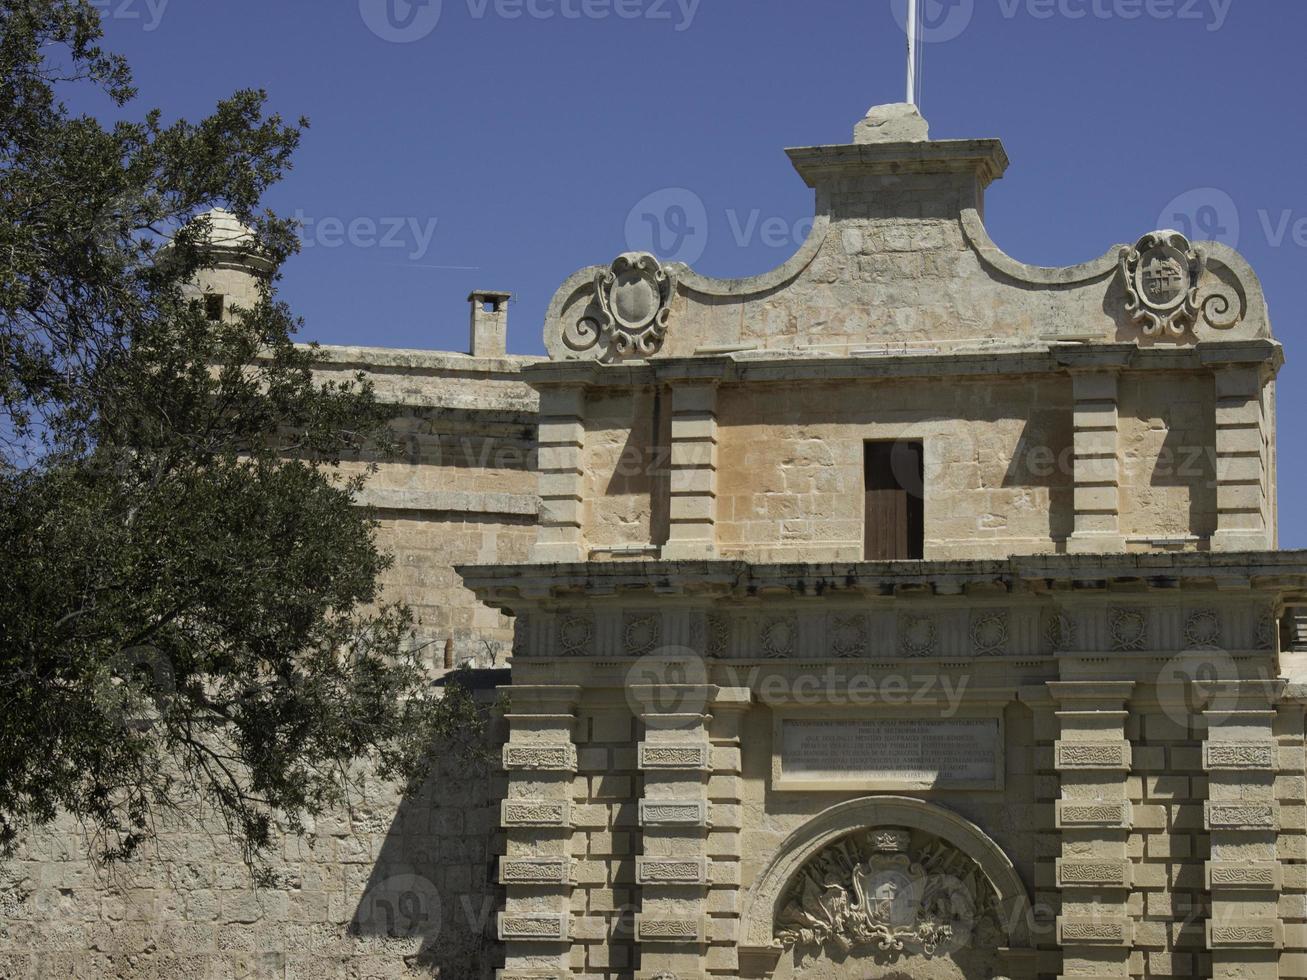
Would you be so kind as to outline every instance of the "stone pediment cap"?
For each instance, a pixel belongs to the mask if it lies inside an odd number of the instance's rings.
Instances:
[[[1003,176],[1009,164],[1009,159],[1001,141],[997,139],[969,140],[915,141],[864,143],[791,148],[786,151],[799,174],[811,188],[837,177],[912,174],[974,173],[984,186]]]

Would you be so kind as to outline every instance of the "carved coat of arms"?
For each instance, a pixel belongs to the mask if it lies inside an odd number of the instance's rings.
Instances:
[[[948,954],[972,942],[977,933],[995,927],[995,893],[968,858],[938,839],[914,851],[908,830],[875,829],[862,836],[845,839],[826,849],[803,869],[791,888],[789,899],[778,918],[776,936],[783,946],[818,948],[830,943],[844,953],[864,946],[892,959],[902,955],[938,956]]]
[[[594,285],[594,301],[576,324],[564,331],[563,342],[575,353],[585,353],[599,348],[595,354],[604,359],[617,359],[625,356],[648,357],[658,352],[666,335],[672,298],[675,292],[675,275],[651,254],[631,252],[620,255],[609,268],[597,274]]]
[[[1199,290],[1207,261],[1201,250],[1193,248],[1187,238],[1178,231],[1156,231],[1145,236],[1134,246],[1122,250],[1120,262],[1128,298],[1127,309],[1134,321],[1141,325],[1145,335],[1181,336],[1196,323],[1199,312]]]

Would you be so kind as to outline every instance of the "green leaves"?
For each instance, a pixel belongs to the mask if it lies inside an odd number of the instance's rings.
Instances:
[[[196,272],[214,259],[202,213],[222,205],[254,227],[251,249],[272,269],[296,248],[291,223],[257,212],[263,193],[286,172],[303,129],[266,113],[264,92],[239,91],[199,123],[164,124],[158,113],[109,125],[67,113],[58,96],[66,84],[98,85],[121,107],[133,94],[126,64],[100,50],[99,12],[86,0],[0,0],[0,546],[7,558],[0,580],[0,851],[11,849],[24,830],[69,810],[95,832],[97,857],[126,858],[150,838],[157,810],[205,804],[218,808],[252,863],[270,846],[279,826],[292,829],[340,800],[345,771],[365,760],[392,777],[420,781],[436,738],[480,752],[478,710],[460,685],[434,689],[407,610],[382,603],[377,582],[389,563],[354,495],[387,446],[388,413],[361,377],[347,384],[321,383],[312,375],[312,352],[292,342],[297,323],[266,280],[253,307],[214,323],[186,291]]]

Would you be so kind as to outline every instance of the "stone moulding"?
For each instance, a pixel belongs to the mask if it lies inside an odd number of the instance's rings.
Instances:
[[[1278,746],[1273,742],[1231,742],[1225,743],[1208,741],[1203,746],[1203,756],[1204,768],[1208,771],[1273,771],[1277,769],[1278,755]]]
[[[708,827],[708,804],[701,800],[639,800],[639,822],[642,827],[664,827],[668,826],[697,827]]]
[[[554,801],[511,799],[502,801],[501,806],[501,826],[506,828],[523,827],[554,828],[566,828],[569,824],[569,801]]]
[[[923,831],[940,839],[971,859],[997,893],[1009,949],[1023,949],[1029,946],[1029,931],[1033,920],[1030,902],[1025,887],[1007,855],[978,827],[950,810],[918,799],[894,796],[873,796],[841,803],[822,812],[789,835],[781,844],[741,901],[740,950],[763,955],[780,950],[774,939],[774,924],[793,878],[805,864],[831,844],[851,833],[878,826],[891,826]]]
[[[1282,887],[1282,868],[1278,862],[1230,862],[1209,861],[1205,862],[1205,884],[1208,889],[1249,889],[1261,891],[1279,891]]]

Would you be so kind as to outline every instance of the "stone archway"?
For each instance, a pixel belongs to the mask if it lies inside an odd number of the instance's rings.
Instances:
[[[745,897],[740,953],[758,975],[784,980],[892,980],[897,977],[929,977],[944,980],[986,980],[993,975],[1018,976],[1028,971],[1030,904],[1024,885],[1004,852],[975,825],[947,809],[912,798],[884,796],[851,801],[830,808],[790,835]]]

